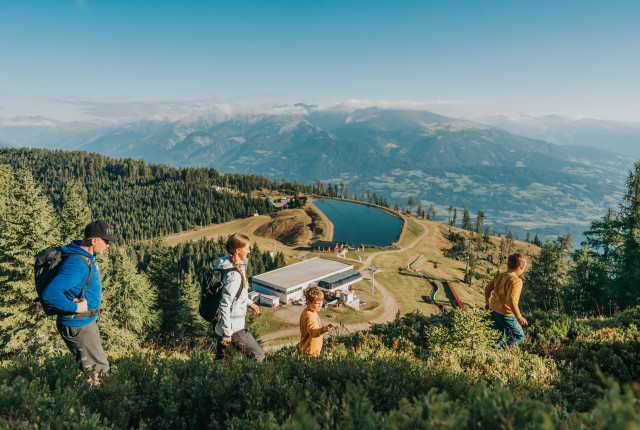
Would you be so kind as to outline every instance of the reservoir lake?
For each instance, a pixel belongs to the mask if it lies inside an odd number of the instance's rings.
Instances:
[[[398,240],[402,225],[402,220],[377,208],[361,204],[331,199],[314,200],[313,204],[334,224],[334,231],[333,242],[347,242],[350,246],[373,245],[384,247]]]

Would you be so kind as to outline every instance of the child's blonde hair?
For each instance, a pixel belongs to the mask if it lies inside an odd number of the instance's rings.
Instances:
[[[304,293],[307,302],[312,303],[319,300],[323,300],[324,298],[324,294],[320,288],[316,286],[314,286],[305,290]]]

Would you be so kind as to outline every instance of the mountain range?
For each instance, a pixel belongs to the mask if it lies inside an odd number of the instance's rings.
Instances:
[[[396,202],[405,207],[410,196],[425,206],[433,204],[440,220],[448,218],[449,204],[459,209],[465,206],[473,213],[481,209],[488,216],[484,224],[502,232],[505,224],[522,238],[525,232],[534,232],[543,236],[570,232],[578,236],[610,206],[616,206],[622,195],[625,179],[633,160],[632,156],[596,148],[592,139],[588,144],[560,145],[510,132],[505,127],[517,132],[516,124],[503,118],[487,118],[487,122],[502,123],[503,127],[447,117],[424,111],[375,108],[347,110],[321,108],[301,104],[280,114],[274,113],[205,116],[181,121],[142,121],[119,124],[57,124],[41,118],[33,118],[27,123],[0,124],[0,144],[91,151],[119,158],[125,157],[178,166],[213,167],[222,172],[252,173],[306,183],[324,182],[348,185],[350,194],[371,191],[387,199],[391,206]],[[542,129],[539,125],[521,133],[536,136],[533,131]]]

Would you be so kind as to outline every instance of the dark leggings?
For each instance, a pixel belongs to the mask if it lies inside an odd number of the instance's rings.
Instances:
[[[216,335],[217,340],[216,351],[216,359],[221,359],[225,358],[225,350],[230,347],[241,352],[245,356],[252,358],[261,363],[265,358],[265,353],[252,334],[245,329],[235,332],[231,337],[231,344],[225,347],[221,342],[223,337]]]

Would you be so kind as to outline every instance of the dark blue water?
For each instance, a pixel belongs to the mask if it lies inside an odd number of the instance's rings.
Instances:
[[[328,217],[334,226],[334,232],[333,241],[340,242],[347,242],[350,246],[369,245],[386,246],[397,240],[401,231],[402,220],[376,208],[360,204],[330,199],[314,200],[313,204]]]

